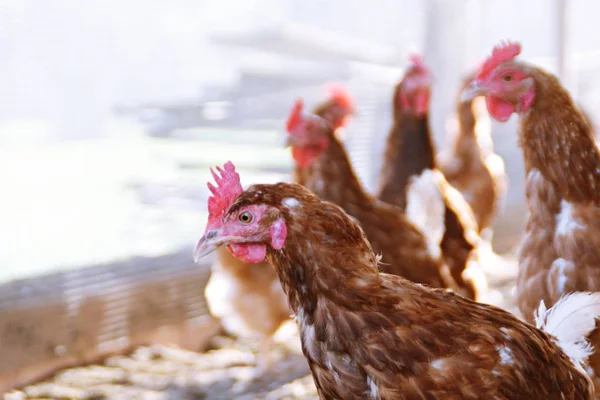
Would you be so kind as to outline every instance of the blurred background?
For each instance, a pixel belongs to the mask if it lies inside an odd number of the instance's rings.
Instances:
[[[175,0],[168,2],[129,1],[0,0],[0,239],[0,308],[3,312],[0,330],[10,325],[9,310],[23,306],[23,297],[66,301],[65,315],[71,315],[90,294],[119,283],[123,294],[143,278],[156,281],[161,273],[185,276],[191,269],[191,249],[205,227],[208,168],[231,159],[239,168],[245,184],[290,179],[292,159],[283,147],[283,125],[294,99],[301,95],[310,106],[323,98],[325,82],[343,82],[356,98],[358,113],[347,129],[345,142],[364,185],[373,191],[381,162],[381,154],[391,121],[391,94],[410,53],[421,52],[435,75],[430,123],[439,149],[447,145],[446,128],[461,78],[479,64],[498,41],[510,38],[523,43],[522,57],[559,75],[584,109],[596,120],[600,117],[600,36],[596,25],[600,4],[593,0],[412,0],[304,0]],[[523,226],[525,213],[522,160],[513,120],[507,124],[492,123],[496,152],[504,158],[510,182],[505,209],[496,226],[494,248],[501,253],[513,251]],[[57,338],[39,351],[48,356],[64,351]],[[147,267],[154,260],[175,260],[182,268]],[[197,317],[206,310],[189,302],[183,318]],[[114,328],[106,338],[119,339],[126,328]],[[6,373],[27,363],[22,360],[0,372]],[[84,276],[88,290],[76,291]],[[1,348],[11,342],[5,334]]]

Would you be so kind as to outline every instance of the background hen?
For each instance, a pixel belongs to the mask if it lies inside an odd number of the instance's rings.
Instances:
[[[227,173],[214,196],[222,199],[220,214],[221,224],[208,226],[195,251],[196,260],[223,245],[231,246],[233,254],[247,262],[269,260],[276,268],[299,326],[303,352],[309,363],[320,398],[362,399],[367,398],[403,399],[424,398],[438,399],[525,398],[563,399],[592,399],[594,388],[581,365],[590,351],[584,337],[594,326],[594,318],[600,314],[600,295],[580,293],[566,298],[550,312],[542,311],[538,323],[546,332],[522,322],[509,313],[495,307],[475,303],[446,291],[428,289],[400,277],[378,273],[378,260],[359,225],[338,206],[322,200],[298,184],[254,185],[243,191],[231,164],[227,164]]]
[[[430,201],[438,204],[432,206],[432,213],[428,220],[438,227],[438,233],[426,238],[421,231],[409,222],[400,209],[378,201],[364,190],[355,173],[343,145],[335,135],[334,126],[326,120],[315,115],[302,115],[303,104],[299,100],[295,105],[288,120],[288,142],[292,147],[292,152],[296,166],[296,181],[306,187],[325,200],[336,203],[360,222],[376,252],[382,256],[381,269],[389,273],[398,274],[416,282],[423,283],[436,287],[448,287],[469,295],[456,284],[440,257],[439,242],[443,228],[443,204],[433,185],[414,184],[415,191],[427,191]],[[424,215],[418,210],[419,216]]]
[[[548,305],[554,304],[566,293],[581,290],[600,291],[600,152],[595,145],[591,128],[567,91],[556,77],[533,65],[515,60],[522,50],[518,43],[506,43],[496,47],[464,94],[465,99],[482,94],[486,96],[487,106],[491,116],[501,122],[507,121],[514,112],[520,115],[519,143],[523,151],[527,173],[526,194],[529,211],[525,235],[521,244],[517,290],[519,307],[526,320],[532,321],[537,304],[542,300]],[[590,362],[595,371],[589,371],[595,379],[596,386],[600,384],[600,355],[595,354]],[[592,342],[597,348],[600,344],[600,332],[594,332]]]
[[[451,147],[439,153],[437,159],[439,167],[450,184],[460,192],[469,204],[475,216],[481,237],[489,242],[492,238],[492,225],[495,217],[501,207],[508,185],[503,159],[494,152],[490,120],[484,105],[479,102],[480,98],[475,98],[470,101],[461,101],[460,90],[457,97],[456,112],[457,132],[453,132],[453,138]],[[463,82],[461,90],[474,79],[474,74],[470,74]]]
[[[411,65],[400,82],[395,87],[393,99],[393,124],[388,137],[383,164],[380,175],[378,199],[406,210],[409,181],[425,171],[438,172],[435,157],[434,143],[430,133],[428,115],[430,91],[432,80],[431,73],[419,57],[413,57]],[[443,178],[436,181],[437,189],[444,202],[444,228],[441,246],[443,257],[451,272],[454,279],[469,292],[469,297],[473,298],[487,289],[486,279],[478,265],[477,254],[477,247],[479,243],[478,228],[472,211],[460,193],[453,188]],[[425,228],[424,232],[428,234],[429,230]]]

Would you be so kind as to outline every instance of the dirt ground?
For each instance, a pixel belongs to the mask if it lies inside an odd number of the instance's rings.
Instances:
[[[251,400],[318,399],[306,361],[302,355],[295,325],[290,322],[277,333],[271,367],[262,374],[256,372],[253,344],[237,342],[232,339],[219,336],[213,340],[213,349],[201,354],[168,346],[141,347],[127,356],[118,356],[107,359],[103,365],[93,365],[63,370],[51,378],[5,395],[5,399],[15,400],[70,399],[85,399],[89,400],[116,399],[171,400],[228,399]],[[506,256],[484,263],[490,286],[488,302],[516,312],[513,294],[516,270],[516,263],[513,256]]]

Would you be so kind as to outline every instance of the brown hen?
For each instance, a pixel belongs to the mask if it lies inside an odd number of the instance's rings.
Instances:
[[[429,71],[419,58],[413,58],[413,63],[394,90],[394,121],[388,137],[383,164],[380,175],[378,198],[384,202],[398,206],[405,211],[407,207],[408,185],[414,177],[421,175],[425,171],[438,171],[435,159],[434,144],[430,133],[428,115],[431,76]],[[457,283],[468,291],[468,298],[476,298],[487,289],[486,279],[477,262],[477,249],[479,242],[478,228],[472,210],[461,194],[444,179],[438,179],[438,191],[445,201],[444,230],[441,246],[443,257]]]
[[[526,320],[531,321],[537,304],[542,300],[549,305],[555,304],[564,294],[576,291],[600,291],[600,150],[595,146],[591,128],[567,91],[556,77],[535,66],[515,60],[521,49],[519,43],[507,43],[496,47],[471,85],[464,90],[465,100],[477,95],[485,95],[490,115],[500,121],[507,121],[514,112],[520,116],[519,142],[523,151],[527,175],[526,182],[526,194],[529,211],[525,235],[521,243],[517,292],[519,308]],[[593,354],[590,363],[594,369],[589,371],[600,388],[600,354]],[[600,331],[593,333],[592,343],[597,349],[600,344]]]
[[[267,259],[275,266],[300,330],[302,348],[321,399],[427,399],[438,400],[513,399],[580,400],[593,398],[594,388],[581,365],[589,352],[584,336],[594,325],[594,318],[600,314],[600,294],[579,293],[568,297],[548,313],[542,307],[538,323],[542,330],[522,322],[508,312],[495,307],[476,303],[443,290],[429,289],[397,276],[378,273],[378,260],[361,227],[338,206],[324,201],[298,184],[254,185],[243,191],[240,185],[228,185],[232,180],[225,176],[215,197],[220,196],[220,224],[208,226],[195,251],[196,261],[221,245],[229,246],[234,255],[249,263]]]
[[[487,242],[492,240],[492,221],[500,208],[506,193],[508,183],[503,161],[501,157],[494,153],[490,122],[485,107],[480,105],[478,97],[466,102],[461,100],[459,91],[456,113],[458,129],[451,148],[438,154],[437,159],[439,167],[450,184],[460,192],[469,204],[476,219],[480,234]],[[463,82],[461,90],[474,79],[474,74],[470,74]]]
[[[413,191],[426,193],[421,197],[427,197],[432,206],[433,215],[420,223],[425,226],[431,219],[433,225],[437,225],[439,233],[427,237],[407,219],[400,209],[378,201],[364,190],[353,169],[346,151],[334,132],[335,119],[333,125],[326,120],[315,115],[302,115],[302,102],[298,101],[288,121],[288,144],[292,146],[292,152],[296,165],[295,175],[297,182],[303,185],[323,199],[339,205],[349,214],[359,221],[376,252],[382,256],[381,268],[384,272],[400,275],[415,282],[426,284],[435,287],[450,288],[467,296],[471,294],[457,285],[441,258],[439,244],[441,237],[443,214],[443,202],[433,185],[425,181],[417,182],[413,185]],[[340,113],[331,113],[327,115],[340,115]]]

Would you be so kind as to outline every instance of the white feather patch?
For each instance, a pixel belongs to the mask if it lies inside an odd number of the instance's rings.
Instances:
[[[438,186],[440,181],[443,177],[439,171],[428,169],[423,171],[420,175],[412,178],[407,188],[407,202],[406,213],[407,217],[412,224],[425,234],[428,246],[428,250],[434,259],[439,258],[441,253],[440,244],[444,234],[445,228],[444,220],[445,214],[445,206],[444,199]]]
[[[288,208],[301,207],[299,200],[293,197],[286,197],[288,198],[284,198],[282,202],[283,205]]]
[[[565,236],[570,235],[573,231],[577,230],[581,230],[585,229],[585,226],[578,222],[574,217],[571,203],[570,203],[562,199],[561,206],[561,212],[557,215],[556,228],[556,234],[559,236]]]
[[[534,314],[536,327],[557,338],[557,343],[561,348],[571,359],[575,365],[579,367],[583,366],[587,358],[593,353],[593,349],[586,338],[595,327],[596,319],[600,317],[600,292],[577,292],[562,297],[552,308],[547,309],[543,300],[538,309]]]
[[[510,365],[514,364],[513,353],[513,352],[509,347],[505,346],[497,346],[496,349],[498,352],[500,359],[500,364],[506,365]]]
[[[575,267],[573,263],[562,258],[557,258],[552,264],[550,268],[550,277],[555,273],[555,277],[556,291],[562,295],[568,282],[568,270],[573,270]]]
[[[367,376],[367,384],[369,388],[369,392],[368,394],[370,399],[377,400],[381,399],[380,398],[379,389],[377,385],[374,381],[370,376]]]

